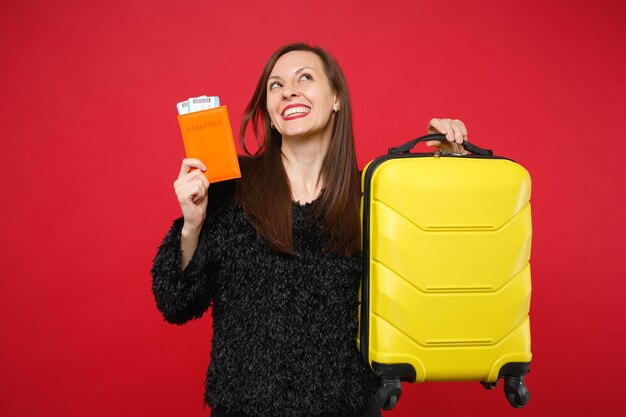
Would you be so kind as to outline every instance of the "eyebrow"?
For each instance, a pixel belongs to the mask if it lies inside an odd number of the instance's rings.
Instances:
[[[309,67],[302,67],[300,68],[294,72],[294,75],[296,75],[305,70],[306,69],[312,70],[315,71],[313,68]],[[268,79],[268,81],[272,79],[281,79],[281,77],[274,75],[275,76],[270,76]]]

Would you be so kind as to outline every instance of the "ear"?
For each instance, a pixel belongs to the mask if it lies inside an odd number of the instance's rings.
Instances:
[[[335,112],[339,111],[341,106],[340,105],[339,101],[336,95],[334,96],[333,105],[333,111]]]

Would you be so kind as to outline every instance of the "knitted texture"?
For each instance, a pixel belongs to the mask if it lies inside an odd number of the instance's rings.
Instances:
[[[348,257],[322,252],[326,242],[320,235],[322,223],[312,218],[315,202],[304,205],[293,204],[293,235],[295,255],[278,254],[272,251],[245,219],[241,207],[232,200],[234,181],[210,185],[209,206],[197,249],[186,269],[181,271],[180,235],[183,218],[176,219],[157,252],[152,269],[153,290],[158,308],[168,322],[179,324],[201,317],[212,303],[213,329],[211,360],[206,380],[205,402],[230,413],[239,412],[258,417],[344,416],[354,414],[365,406],[369,396],[367,372],[356,346],[360,256]]]

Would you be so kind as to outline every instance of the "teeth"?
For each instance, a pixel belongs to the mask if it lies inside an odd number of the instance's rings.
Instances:
[[[298,107],[292,107],[285,110],[282,115],[285,117],[288,117],[296,114],[300,115],[301,114],[306,114],[310,112],[310,110],[308,107],[300,106]]]

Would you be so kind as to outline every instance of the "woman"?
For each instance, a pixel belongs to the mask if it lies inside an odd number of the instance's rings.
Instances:
[[[359,177],[352,134],[351,109],[346,81],[337,63],[326,51],[303,44],[290,44],[276,51],[268,61],[243,118],[240,136],[242,144],[247,125],[251,124],[257,138],[262,138],[257,155],[241,159],[242,179],[210,185],[202,173],[207,168],[198,160],[184,158],[175,188],[183,216],[175,221],[159,249],[152,268],[153,288],[158,307],[167,321],[180,324],[203,315],[212,303],[214,333],[205,396],[214,416],[381,416],[373,398],[368,372],[355,345],[358,318],[358,293],[360,269],[359,238]],[[427,130],[446,134],[449,142],[440,146],[456,152],[467,133],[461,121],[432,119]]]

